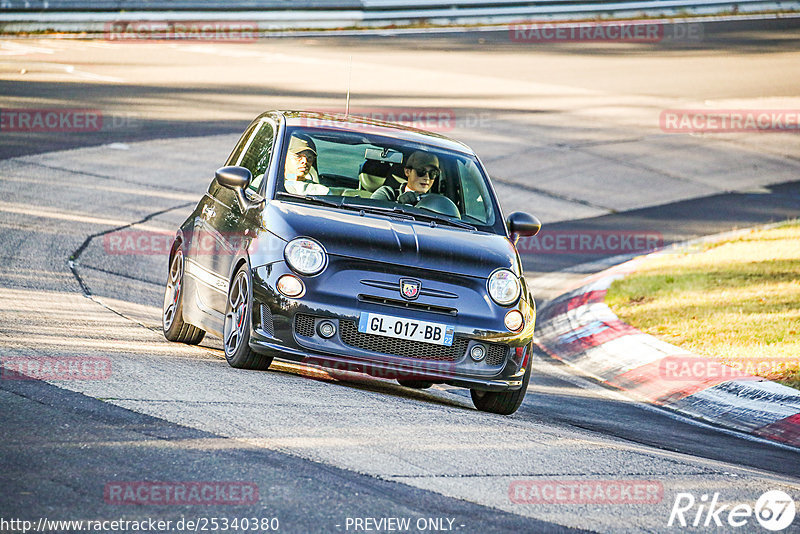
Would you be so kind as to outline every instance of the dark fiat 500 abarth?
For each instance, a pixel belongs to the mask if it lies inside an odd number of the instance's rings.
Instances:
[[[171,252],[163,312],[163,329],[168,340],[197,344],[208,331],[222,338],[227,362],[238,368],[267,369],[275,357],[396,379],[404,386],[421,388],[440,382],[468,388],[477,409],[509,415],[521,406],[531,373],[535,304],[527,289],[514,241],[521,236],[534,235],[541,227],[536,217],[516,212],[504,220],[494,190],[480,161],[467,146],[436,134],[366,119],[310,113],[273,111],[262,114],[247,128],[224,167],[218,170],[202,200],[178,231]]]

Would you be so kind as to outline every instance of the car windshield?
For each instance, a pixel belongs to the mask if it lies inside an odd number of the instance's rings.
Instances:
[[[404,213],[423,221],[438,220],[466,228],[473,227],[483,231],[498,232],[496,206],[484,172],[474,155],[362,132],[317,128],[293,128],[288,130],[276,192],[281,199],[288,200],[309,196],[336,201],[336,205],[343,208],[356,207],[387,214]]]

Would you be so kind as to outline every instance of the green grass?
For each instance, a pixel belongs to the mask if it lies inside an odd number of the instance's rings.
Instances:
[[[605,301],[621,319],[645,332],[699,355],[736,365],[766,361],[780,363],[772,367],[776,372],[763,372],[763,376],[800,389],[800,251],[800,223],[795,221],[770,230],[755,231],[737,239],[707,245],[694,252],[654,256],[638,267],[636,273],[613,283]]]

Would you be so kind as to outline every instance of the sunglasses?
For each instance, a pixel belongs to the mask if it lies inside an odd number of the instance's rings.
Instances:
[[[316,161],[316,155],[315,155],[309,151],[303,151],[299,153],[293,153],[293,155],[296,159],[300,159],[301,157],[305,157],[308,162],[312,163]]]
[[[418,176],[423,176],[427,175],[433,180],[437,179],[440,175],[440,170],[436,168],[430,169],[412,167],[408,167],[414,169]]]

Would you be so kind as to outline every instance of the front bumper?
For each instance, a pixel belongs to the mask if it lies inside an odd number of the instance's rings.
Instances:
[[[258,352],[285,359],[335,370],[362,373],[381,378],[405,380],[422,380],[474,389],[498,392],[516,390],[521,387],[525,368],[521,367],[516,373],[506,378],[491,379],[452,374],[445,371],[433,369],[424,369],[418,366],[377,360],[363,361],[353,357],[300,350],[271,342],[256,333],[255,338],[251,336],[250,347]]]
[[[525,294],[516,307],[526,318],[526,327],[518,334],[509,333],[502,324],[505,313],[515,307],[500,307],[489,301],[483,289],[485,282],[432,273],[414,272],[433,297],[419,297],[412,308],[399,309],[399,294],[387,288],[389,283],[409,274],[398,267],[384,265],[379,272],[372,265],[368,271],[361,266],[328,270],[318,277],[302,277],[307,290],[300,299],[288,299],[275,290],[278,277],[292,273],[282,261],[253,270],[254,293],[250,347],[254,350],[272,356],[332,369],[357,372],[383,378],[427,381],[489,391],[519,390],[525,370],[523,364],[529,356],[535,313]],[[455,327],[453,346],[447,347],[356,332],[360,312],[370,312],[447,324]],[[336,334],[324,339],[316,328],[322,320],[328,320],[336,326]],[[470,348],[479,343],[487,349],[487,356],[477,363],[469,355]],[[448,313],[439,295],[454,295],[444,299],[452,311]],[[364,280],[381,284],[364,284]]]

